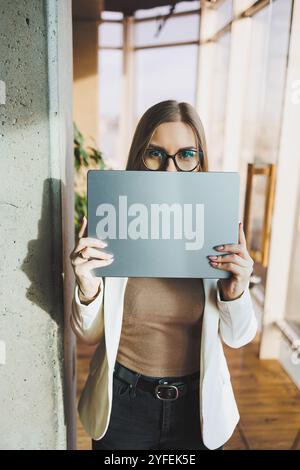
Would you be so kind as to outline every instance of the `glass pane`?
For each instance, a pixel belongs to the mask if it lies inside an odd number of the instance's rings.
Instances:
[[[231,33],[229,32],[222,35],[220,39],[215,44],[215,48],[213,72],[211,75],[213,82],[213,98],[212,103],[210,132],[207,137],[208,143],[207,142],[208,148],[210,167],[210,171],[222,171],[222,165],[224,144],[225,126],[226,99],[227,93],[228,76],[229,66]]]
[[[253,17],[253,26],[251,46],[251,55],[249,69],[247,92],[245,102],[245,111],[243,127],[243,143],[241,151],[242,158],[245,162],[249,163],[254,161],[255,148],[257,128],[257,119],[258,119],[261,107],[261,92],[263,85],[264,64],[267,58],[267,52],[268,16],[268,9],[267,7]]]
[[[291,250],[292,256],[291,266],[289,275],[289,279],[287,296],[286,311],[286,315],[285,319],[289,322],[297,332],[300,337],[300,289],[299,290],[300,282],[300,178],[298,178],[298,186],[299,190],[298,201],[298,209],[295,227],[294,230],[294,236],[293,249]]]
[[[267,7],[253,16],[253,25],[251,51],[251,58],[249,66],[249,77],[246,96],[241,153],[243,162],[276,163],[280,134],[281,119],[289,39],[290,19],[292,0],[277,0],[272,7]]]
[[[176,4],[175,11],[176,12],[180,12],[194,10],[200,9],[200,1],[181,1],[181,2]]]
[[[135,45],[138,46],[151,45],[174,42],[197,40],[199,35],[199,25],[200,17],[197,13],[196,15],[190,15],[181,17],[169,18],[162,28],[157,38],[156,35],[159,25],[159,21],[153,21],[138,23],[135,26]]]
[[[101,23],[99,26],[99,46],[120,47],[122,47],[123,41],[123,25],[121,22],[120,24],[116,23]]]
[[[214,22],[211,26],[211,35],[215,34],[216,33],[232,20],[233,16],[233,4],[232,0],[223,0],[225,1],[221,1],[218,5],[213,8],[211,8],[211,12],[206,12],[209,13],[207,14],[212,13],[212,15],[208,15],[214,17]]]
[[[137,18],[144,18],[148,17],[168,14],[170,10],[170,7],[168,6],[162,6],[154,8],[137,10],[134,16]]]
[[[221,4],[217,7],[216,24],[216,31],[217,31],[223,28],[226,24],[232,20],[233,10],[233,4],[232,0],[225,0],[219,3]]]
[[[277,163],[281,128],[281,118],[283,107],[290,28],[290,23],[292,0],[277,0],[256,14],[252,18],[251,55],[248,67],[248,77],[245,86],[245,96],[240,153],[240,163],[241,187],[246,188],[247,167],[248,163],[264,164]],[[259,239],[263,221],[262,204],[265,187],[261,182],[254,189],[255,194],[251,210],[251,218],[253,226],[252,240],[256,248]],[[263,280],[261,286],[263,290],[266,277],[266,269],[258,264],[257,269]]]
[[[102,11],[101,14],[101,18],[103,19],[114,20],[118,20],[123,19],[123,13],[119,12],[109,11]]]
[[[99,62],[99,108],[100,112],[99,121],[99,147],[106,161],[110,164],[117,158],[117,148],[119,125],[119,121],[121,98],[122,55],[122,52],[117,50],[100,50],[98,58]]]
[[[134,100],[136,105],[135,114],[137,120],[146,110],[150,106],[160,101],[170,99],[175,99],[181,101],[186,101],[195,106],[195,96],[197,61],[197,54],[198,46],[183,46],[153,49],[140,50],[136,52],[135,65],[136,63],[136,99]]]
[[[292,0],[277,0],[273,5],[265,8],[253,16],[253,20],[251,44],[251,56],[249,64],[247,90],[244,109],[243,128],[240,153],[241,157],[240,162],[241,185],[245,188],[246,182],[247,164],[252,162],[259,163],[276,163],[280,136],[281,118],[288,51],[288,45]],[[254,217],[260,205],[254,205],[252,211]]]
[[[264,106],[260,118],[256,147],[257,158],[261,161],[276,162],[280,136],[281,118],[286,76],[286,69],[288,54],[292,0],[277,0],[273,5],[272,14],[270,38],[267,67],[263,100],[264,100]]]
[[[157,7],[148,9],[141,9],[136,11],[135,13],[135,17],[138,18],[144,18],[159,15],[163,15],[168,14],[170,10],[170,6],[159,6],[161,7]],[[196,0],[192,1],[182,1],[176,4],[174,12],[181,12],[185,11],[196,10],[200,8],[200,2],[199,0]]]

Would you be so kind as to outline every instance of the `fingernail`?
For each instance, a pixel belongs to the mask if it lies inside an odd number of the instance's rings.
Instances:
[[[221,246],[217,246],[216,249],[223,250],[224,248],[224,247],[222,244]]]
[[[218,259],[217,256],[208,256],[209,259],[213,260],[217,260]]]

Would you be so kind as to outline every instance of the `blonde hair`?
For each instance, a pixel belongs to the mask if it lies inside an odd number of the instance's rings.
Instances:
[[[198,167],[198,171],[207,172],[208,168],[207,149],[204,129],[202,123],[198,114],[194,107],[188,103],[184,102],[179,102],[175,100],[167,100],[158,103],[150,107],[143,115],[139,121],[134,134],[125,170],[141,170],[145,169],[142,159],[143,154],[149,143],[156,128],[161,124],[167,122],[183,122],[189,125],[192,129],[196,137],[198,148],[202,150],[203,156]]]

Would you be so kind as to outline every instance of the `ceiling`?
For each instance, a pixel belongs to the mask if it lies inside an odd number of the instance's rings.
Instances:
[[[72,14],[73,18],[76,18],[80,20],[98,20],[101,16],[101,12],[104,8],[103,9],[104,0],[72,0]]]
[[[74,0],[72,2],[73,17],[80,19],[96,20],[100,19],[102,10],[109,11],[122,12],[126,16],[131,16],[136,10],[143,9],[148,9],[160,6],[173,5],[183,0]],[[191,0],[185,0],[183,1],[193,1]]]
[[[115,11],[122,12],[126,15],[131,15],[137,10],[144,9],[148,9],[161,6],[172,5],[178,3],[183,0],[124,0],[104,0],[104,9],[107,11]],[[193,0],[186,0],[191,1]]]

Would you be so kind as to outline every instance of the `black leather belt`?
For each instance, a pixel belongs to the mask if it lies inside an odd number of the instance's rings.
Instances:
[[[114,375],[125,382],[129,384],[131,388],[136,387],[153,394],[157,398],[161,400],[175,400],[185,395],[190,390],[195,390],[199,385],[199,380],[200,372],[198,371],[190,375],[172,378],[168,377],[151,377],[140,374],[129,369],[117,362],[115,362]]]

